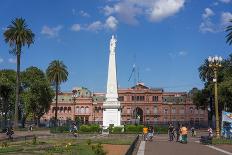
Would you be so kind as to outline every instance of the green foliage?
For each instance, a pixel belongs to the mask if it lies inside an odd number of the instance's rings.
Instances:
[[[7,147],[9,146],[7,142],[8,141],[3,141],[2,144],[2,148]]]
[[[96,144],[98,145],[92,145],[92,150],[94,151],[95,155],[106,155],[107,154],[106,151],[103,150],[103,147],[101,143]]]
[[[219,110],[220,111],[223,109],[228,111],[232,111],[232,76],[231,78],[232,72],[232,54],[228,56],[230,57],[228,58],[223,60],[220,68],[218,69],[217,74],[218,90]],[[199,74],[201,79],[204,83],[205,87],[201,90],[194,91],[194,89],[189,93],[192,94],[194,104],[198,105],[197,106],[197,107],[204,108],[208,106],[210,97],[214,97],[214,85],[213,81],[214,75],[212,68],[209,67],[209,63],[206,59],[205,61],[199,68]]]
[[[142,125],[126,125],[125,128],[125,132],[128,133],[141,133],[143,131],[143,127],[145,126]]]
[[[214,144],[228,144],[232,145],[232,140],[230,139],[221,139],[213,138],[212,143],[212,144],[216,145]]]
[[[91,145],[92,143],[91,139],[88,139],[87,141],[87,145]]]
[[[32,140],[32,144],[35,145],[37,144],[37,137],[35,135]]]
[[[80,131],[83,132],[88,132],[91,133],[89,132],[94,133],[99,133],[101,130],[100,126],[96,124],[92,124],[94,125],[81,125],[80,127]]]
[[[58,127],[54,127],[50,128],[50,132],[53,133],[65,133],[69,132],[69,127],[67,126],[60,126]]]
[[[123,129],[125,128],[122,127],[115,127],[112,129],[112,133],[123,133]]]
[[[154,126],[154,131],[155,133],[164,134],[168,133],[168,127],[166,126]]]
[[[23,72],[22,73],[22,89],[23,87],[22,94],[22,102],[24,106],[23,108],[24,108],[25,113],[24,117],[27,117],[29,113],[33,114],[34,118],[38,120],[50,109],[50,105],[54,96],[54,93],[46,77],[44,72],[36,67],[29,67]]]
[[[228,32],[228,34],[226,36],[227,40],[225,41],[230,44],[228,45],[232,45],[232,19],[230,19],[230,25],[226,27],[226,32]]]

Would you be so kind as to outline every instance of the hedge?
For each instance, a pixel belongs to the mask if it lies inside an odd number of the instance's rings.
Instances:
[[[128,133],[139,133],[143,132],[143,127],[145,126],[141,125],[126,125],[125,128],[125,132]]]
[[[97,131],[97,133],[101,131],[101,129],[99,125],[95,124],[91,125],[81,125],[80,128],[80,132],[89,132],[96,133]]]
[[[67,126],[60,126],[58,127],[54,127],[50,128],[50,132],[53,133],[65,133],[69,132],[69,127]]]

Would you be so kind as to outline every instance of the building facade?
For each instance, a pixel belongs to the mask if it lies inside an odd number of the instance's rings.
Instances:
[[[153,124],[158,123],[164,123],[181,121],[198,123],[203,122],[207,123],[208,119],[208,114],[207,110],[197,109],[190,98],[188,93],[184,92],[166,92],[160,88],[150,88],[146,86],[142,83],[138,83],[137,85],[131,88],[122,89],[118,89],[119,100],[121,104],[121,124],[137,123],[144,124],[149,123]],[[103,103],[105,100],[105,93],[94,93],[90,92],[87,88],[82,87],[78,88],[74,88],[71,92],[60,92],[58,98],[58,120],[67,120],[69,119],[74,120],[78,118],[82,123],[91,123],[93,122],[97,123],[102,124],[103,116]],[[47,121],[54,117],[55,113],[55,99],[54,99],[51,106],[50,110],[40,119],[43,121]]]

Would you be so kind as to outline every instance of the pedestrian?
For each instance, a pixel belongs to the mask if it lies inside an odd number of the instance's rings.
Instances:
[[[213,131],[211,127],[209,127],[207,131],[208,131],[208,135],[210,139],[211,138],[213,137]]]
[[[183,143],[187,144],[187,131],[188,133],[187,128],[184,124],[181,128],[181,143]]]
[[[194,137],[195,135],[195,130],[194,126],[192,126],[191,131],[191,136]]]
[[[175,128],[177,138],[176,136],[176,142],[179,142],[180,136],[180,124],[178,122],[176,129]]]
[[[146,142],[147,138],[148,129],[145,125],[144,127],[143,130],[143,137]]]
[[[173,141],[174,135],[174,127],[171,122],[169,125],[168,131],[169,137],[169,141]]]
[[[152,141],[154,133],[154,130],[152,126],[149,126],[148,131],[148,140]]]

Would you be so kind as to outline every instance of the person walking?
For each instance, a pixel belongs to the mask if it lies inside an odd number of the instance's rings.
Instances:
[[[181,134],[182,138],[181,139],[181,143],[183,143],[187,144],[187,135],[188,131],[187,130],[187,126],[186,128],[184,124],[181,128]]]
[[[143,137],[146,142],[147,138],[148,129],[145,125],[144,127],[143,130]]]
[[[173,141],[174,135],[174,127],[171,122],[169,125],[168,131],[169,137],[169,141]]]
[[[179,142],[180,136],[180,124],[178,122],[176,129],[175,128],[177,138],[176,136],[176,142]]]
[[[152,126],[149,126],[148,131],[148,140],[151,141],[152,141],[154,133],[154,130]]]

